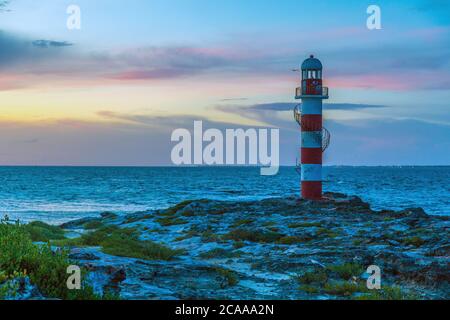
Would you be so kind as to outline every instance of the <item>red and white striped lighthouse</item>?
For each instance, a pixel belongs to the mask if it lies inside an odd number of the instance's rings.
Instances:
[[[295,108],[294,113],[295,117],[301,128],[301,194],[304,199],[313,200],[318,200],[322,199],[322,154],[329,144],[330,137],[329,133],[322,125],[322,99],[328,99],[328,88],[322,86],[322,63],[312,55],[304,61],[301,67],[302,80],[301,87],[296,88],[296,99],[301,99],[302,103]]]

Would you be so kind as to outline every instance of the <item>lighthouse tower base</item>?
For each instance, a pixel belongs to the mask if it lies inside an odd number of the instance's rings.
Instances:
[[[303,181],[301,184],[301,194],[303,199],[314,200],[321,200],[323,191],[322,186],[322,182],[320,181],[310,181],[312,182],[307,181]]]

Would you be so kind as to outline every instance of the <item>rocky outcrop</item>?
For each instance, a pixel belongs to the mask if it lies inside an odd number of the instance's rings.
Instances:
[[[95,220],[101,228],[117,226],[125,230],[132,230],[139,240],[163,244],[179,253],[170,260],[136,259],[133,254],[121,253],[120,257],[105,253],[101,246],[72,249],[71,258],[91,270],[90,279],[97,291],[112,290],[125,299],[338,299],[344,298],[365,299],[449,299],[449,264],[448,217],[428,216],[421,208],[398,211],[373,211],[368,204],[357,197],[328,193],[323,201],[313,202],[293,198],[273,199],[245,202],[227,202],[207,200],[187,201],[169,209],[145,212],[124,216],[106,214]],[[368,290],[365,283],[368,276],[365,272],[369,265],[377,265],[381,268],[382,291]],[[82,229],[90,219],[64,224],[67,229]]]
[[[21,276],[4,282],[0,284],[0,293],[2,293],[1,298],[3,300],[40,300],[44,299],[44,298],[38,289],[35,285],[31,284],[30,278],[25,276]]]

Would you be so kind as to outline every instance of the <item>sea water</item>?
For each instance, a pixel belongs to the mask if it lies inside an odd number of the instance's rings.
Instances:
[[[55,224],[88,216],[95,216],[106,211],[124,214],[171,206],[187,199],[213,199],[238,201],[290,196],[299,194],[299,177],[294,167],[282,167],[277,176],[261,176],[259,168],[253,167],[108,167],[0,167],[0,216],[8,215],[12,219],[19,219],[24,222],[39,220]],[[358,195],[375,209],[402,209],[410,207],[421,207],[430,215],[450,215],[450,166],[429,167],[324,167],[324,191],[339,192],[352,195]]]

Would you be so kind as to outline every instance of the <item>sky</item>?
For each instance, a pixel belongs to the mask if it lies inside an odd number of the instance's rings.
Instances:
[[[292,116],[295,87],[300,86],[300,75],[293,71],[312,53],[324,64],[324,85],[330,87],[330,98],[324,105],[324,125],[331,133],[331,145],[324,155],[326,165],[450,165],[450,3],[446,1],[384,1],[214,0],[95,0],[10,0],[0,0],[0,165],[170,165],[171,133],[178,128],[193,129],[193,120],[203,120],[206,128],[280,128],[280,160],[283,165],[295,165],[300,145],[299,129]],[[366,25],[367,6],[377,4],[381,10],[381,30],[369,30]],[[81,30],[67,29],[67,7],[74,4],[81,9]]]

